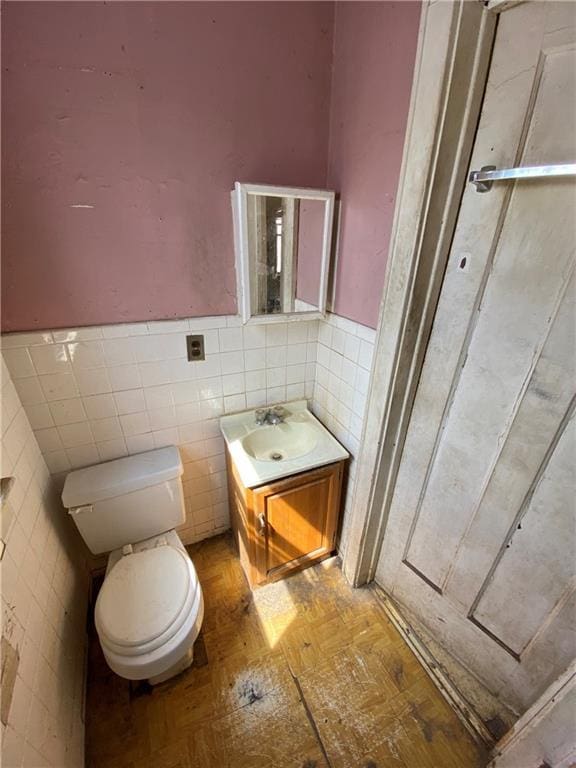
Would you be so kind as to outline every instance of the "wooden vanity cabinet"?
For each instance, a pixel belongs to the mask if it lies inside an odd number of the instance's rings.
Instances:
[[[232,526],[237,544],[241,563],[251,587],[282,578],[292,571],[303,568],[328,556],[334,551],[340,503],[344,461],[304,472],[253,488],[244,487],[233,463],[227,453],[231,518]]]

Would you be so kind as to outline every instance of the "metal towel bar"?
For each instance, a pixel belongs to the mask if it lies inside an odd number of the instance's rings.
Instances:
[[[520,167],[504,169],[498,169],[494,166],[484,166],[478,171],[472,171],[469,176],[469,181],[475,184],[477,192],[488,192],[492,187],[494,181],[513,179],[524,179],[539,178],[553,176],[576,176],[576,164],[560,164],[556,165],[551,165]]]

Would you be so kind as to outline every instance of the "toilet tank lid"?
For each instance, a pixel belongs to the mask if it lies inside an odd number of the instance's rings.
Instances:
[[[158,484],[182,476],[183,468],[178,449],[174,446],[163,448],[115,460],[72,472],[67,475],[62,494],[63,505],[68,509],[91,504]]]

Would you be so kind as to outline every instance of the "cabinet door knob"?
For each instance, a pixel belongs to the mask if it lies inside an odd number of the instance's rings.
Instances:
[[[267,525],[266,520],[264,513],[261,513],[257,516],[258,526],[259,524],[258,533],[260,536],[264,536],[266,532]]]

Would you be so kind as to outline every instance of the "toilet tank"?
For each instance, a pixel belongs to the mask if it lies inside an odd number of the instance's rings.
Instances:
[[[181,477],[184,470],[177,447],[170,446],[71,472],[67,475],[62,494],[62,500],[89,549],[96,555],[164,533],[185,522],[185,510]]]

